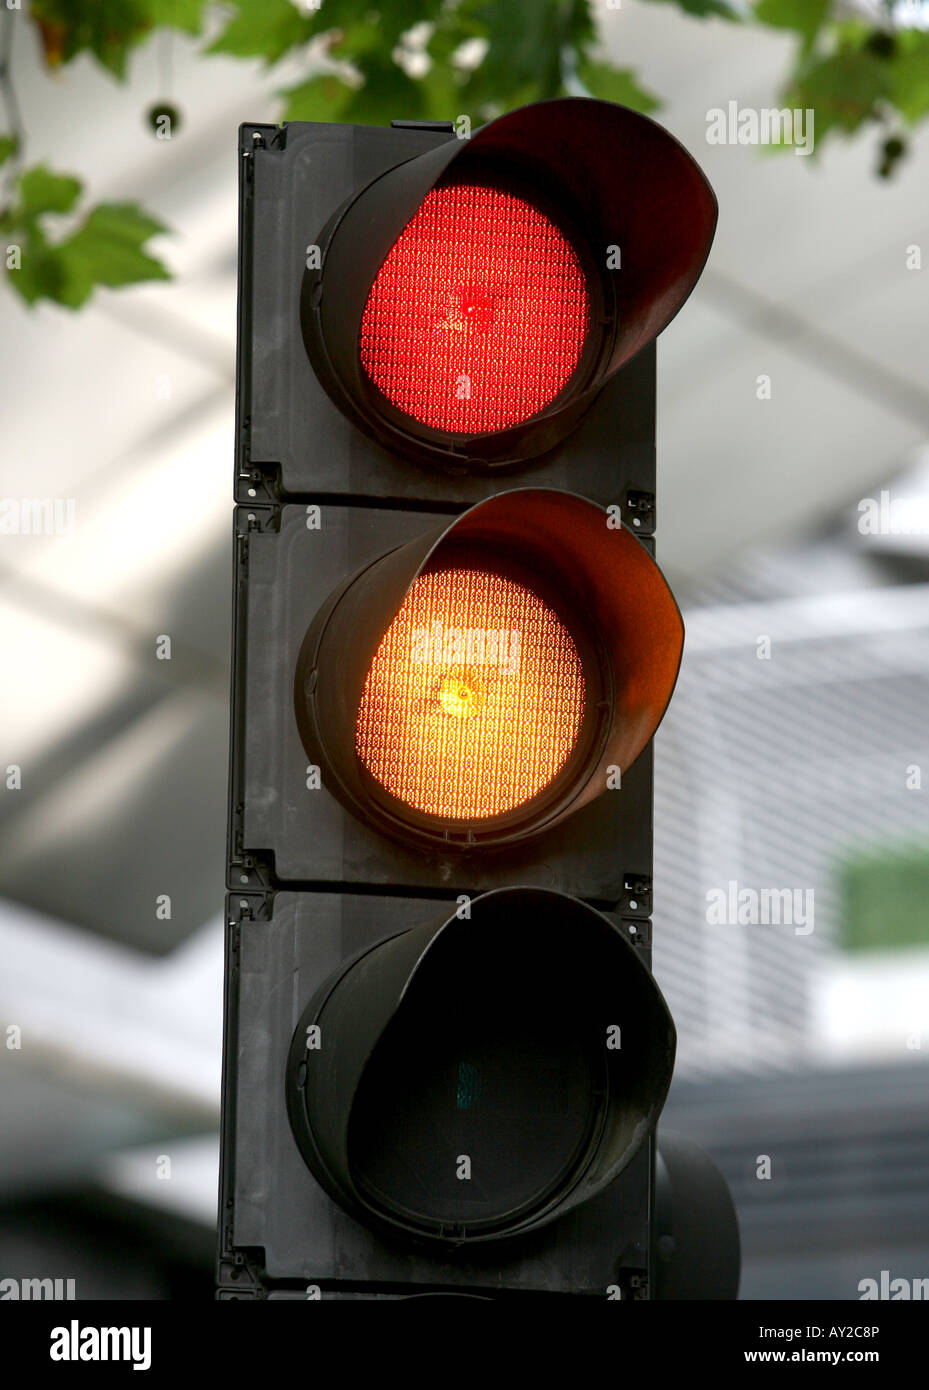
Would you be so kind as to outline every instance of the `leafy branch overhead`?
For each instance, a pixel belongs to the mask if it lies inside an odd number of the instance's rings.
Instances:
[[[631,69],[610,63],[598,38],[597,17],[611,7],[609,0],[418,0],[270,0],[55,0],[32,0],[30,12],[49,69],[61,69],[87,53],[115,79],[125,81],[132,51],[157,31],[176,30],[200,41],[202,54],[263,61],[266,66],[303,64],[306,74],[279,91],[281,119],[384,123],[397,116],[413,119],[454,119],[464,114],[475,124],[524,103],[562,95],[592,95],[653,113],[662,105]],[[642,4],[675,7],[695,19],[759,26],[795,36],[792,63],[778,98],[780,105],[814,110],[817,150],[826,138],[873,125],[879,135],[879,172],[887,176],[906,152],[908,130],[929,114],[929,30],[899,25],[901,6],[887,0],[866,19],[849,18],[855,6],[820,0],[637,0]],[[0,212],[10,282],[29,304],[43,298],[77,309],[98,285],[116,286],[169,277],[167,270],[146,249],[147,241],[166,229],[133,203],[103,204],[87,209],[75,230],[53,236],[54,219],[73,215],[82,189],[77,179],[39,166],[22,169],[24,133],[17,129],[9,59],[13,13],[6,15],[0,59],[0,82],[11,131],[0,135],[0,165],[6,166],[8,197]]]
[[[90,209],[72,233],[52,239],[48,227],[49,218],[72,213],[82,191],[79,180],[39,165],[22,172],[16,181],[13,200],[0,216],[0,229],[6,240],[6,264],[13,286],[29,304],[45,297],[73,309],[82,306],[97,285],[116,287],[146,280],[170,278],[166,269],[143,249],[147,239],[167,229],[132,203],[101,203]]]

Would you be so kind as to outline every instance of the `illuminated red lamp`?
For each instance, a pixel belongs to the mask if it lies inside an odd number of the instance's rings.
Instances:
[[[546,407],[562,393],[576,373],[588,331],[590,314],[586,278],[572,244],[546,214],[526,200],[498,189],[468,183],[431,190],[388,254],[373,283],[364,308],[359,339],[360,361],[369,381],[396,410],[425,426],[452,434],[475,435],[504,430],[522,423]]]
[[[571,433],[610,377],[658,335],[683,304],[703,269],[718,215],[714,195],[697,164],[669,133],[640,113],[603,101],[569,98],[522,107],[479,129],[467,140],[449,139],[387,171],[352,196],[323,229],[306,229],[321,248],[320,263],[304,272],[300,312],[305,346],[319,380],[349,419],[404,458],[475,471],[539,457]]]

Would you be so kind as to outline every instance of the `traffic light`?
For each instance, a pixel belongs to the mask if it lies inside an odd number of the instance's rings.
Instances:
[[[708,253],[717,214],[713,194],[692,158],[643,115],[601,101],[566,99],[519,109],[460,140],[453,125],[398,122],[388,129],[303,123],[242,127],[234,639],[219,1297],[298,1298],[567,1294],[632,1298],[690,1284],[656,1264],[656,1124],[671,1080],[674,1025],[651,973],[651,743],[675,684],[684,639],[680,612],[655,560],[654,340],[691,292]],[[657,1163],[663,1184],[692,1167]]]
[[[446,1252],[533,1231],[604,1189],[634,1156],[656,1118],[670,1081],[674,1047],[674,1026],[644,964],[609,920],[576,899],[542,889],[502,889],[476,898],[465,921],[454,914],[392,934],[352,960],[309,1002],[295,1030],[288,1066],[288,1099],[294,1135],[309,1168],[340,1203],[387,1236],[405,1235]],[[627,1047],[607,1047],[619,995],[629,1001],[622,1007]],[[306,1043],[313,1028],[339,1044],[311,1058]]]
[[[520,844],[559,822],[602,793],[641,753],[662,717],[676,679],[683,639],[681,616],[659,569],[636,539],[621,527],[610,530],[604,509],[575,495],[548,489],[521,488],[498,494],[370,562],[329,597],[309,626],[296,666],[296,718],[306,752],[323,770],[323,781],[356,815],[408,843],[444,852]]]
[[[330,214],[318,238],[319,257],[310,257],[301,288],[301,322],[308,355],[331,397],[354,422],[399,454],[434,466],[493,467],[535,458],[565,438],[610,377],[663,329],[690,293],[707,256],[717,213],[712,191],[688,154],[661,128],[627,108],[586,100],[558,100],[522,108],[478,130],[471,139],[440,138],[436,146],[411,159],[395,138],[392,158],[370,181],[360,182]],[[362,131],[352,131],[352,155],[381,149]]]

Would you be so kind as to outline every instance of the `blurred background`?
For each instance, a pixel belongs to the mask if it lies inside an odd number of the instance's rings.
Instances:
[[[856,1298],[862,1278],[929,1276],[929,378],[929,133],[917,119],[929,105],[929,5],[730,3],[725,0],[511,3],[508,22],[456,49],[450,88],[441,30],[392,5],[180,2],[139,7],[148,19],[126,36],[75,24],[101,5],[36,3],[0,17],[0,89],[7,126],[2,325],[0,820],[0,1276],[75,1278],[79,1298],[211,1296],[218,1158],[237,218],[236,132],[240,121],[481,115],[567,89],[649,106],[704,167],[721,204],[716,246],[692,300],[659,341],[659,558],[683,607],[688,635],[679,686],[656,742],[655,970],[679,1027],[678,1066],[665,1124],[703,1143],[722,1166],[738,1203],[744,1246],[743,1298]],[[785,89],[817,111],[815,153],[707,142],[711,111],[780,106]],[[785,925],[718,920],[741,890],[789,890],[804,920]],[[404,36],[377,59],[398,73],[393,87],[343,71],[370,61],[358,32],[374,13]],[[492,65],[509,44],[512,89],[496,93]],[[22,240],[33,256],[20,283],[8,249]],[[547,45],[562,56],[554,87],[539,66]],[[545,28],[582,23],[575,45]],[[68,192],[49,169],[83,184]]]

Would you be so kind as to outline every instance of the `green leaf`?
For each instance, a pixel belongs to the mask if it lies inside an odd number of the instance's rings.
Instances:
[[[733,0],[648,0],[649,3],[675,3],[684,11],[697,17],[704,18],[716,16],[732,21],[740,21],[745,17],[743,8]]]
[[[236,0],[235,12],[224,30],[206,51],[211,53],[226,54],[238,57],[262,57],[269,67],[280,60],[290,49],[306,43],[319,28],[319,17],[325,10],[326,28],[331,27],[330,14],[336,7],[325,0],[320,11],[307,16],[301,14],[291,0]]]
[[[929,32],[912,31],[898,36],[898,49],[890,64],[890,78],[893,103],[906,121],[914,123],[929,112]]]
[[[337,32],[348,36],[354,31],[368,31],[376,37],[372,45],[378,48],[382,56],[388,56],[402,36],[416,25],[437,20],[450,10],[443,0],[418,0],[414,6],[407,0],[374,0],[370,3],[362,3],[358,0],[321,0],[316,27],[317,32]],[[453,23],[458,21],[452,8]],[[341,43],[336,51],[342,52]]]
[[[334,9],[335,0],[326,0],[322,11],[326,19],[326,31],[331,39],[330,52],[335,58],[350,60],[362,66],[366,56],[383,59],[390,56],[401,40],[415,24],[426,22],[438,17],[442,8],[442,0],[420,0],[415,17],[411,14],[408,0],[363,7],[364,17],[359,20],[357,0],[350,0],[344,20],[340,19],[343,3]],[[427,49],[423,43],[416,46]]]
[[[339,118],[352,123],[389,125],[392,119],[423,119],[426,111],[424,92],[420,83],[412,79],[396,64],[383,57],[375,64],[367,64],[364,70],[365,79],[363,86],[353,90]]]
[[[120,80],[125,79],[128,54],[156,28],[175,29],[191,34],[201,34],[209,0],[32,0],[30,16],[39,29],[47,65],[53,68],[66,64],[83,52],[90,52],[103,66]]]
[[[463,23],[458,11],[450,11],[435,27],[426,44],[426,51],[434,63],[448,64],[457,51],[467,39],[482,36],[471,32],[474,26]]]
[[[7,270],[7,281],[26,303],[31,305],[41,298],[61,302],[61,297],[65,290],[67,276],[62,261],[55,248],[49,246],[37,225],[33,225],[27,232],[16,237],[21,250],[21,263],[18,269]]]
[[[298,86],[279,92],[286,99],[282,116],[283,121],[333,121],[342,119],[341,114],[352,92],[351,87],[337,76],[327,74],[314,76]]]
[[[827,16],[830,8],[830,0],[759,0],[754,12],[755,20],[771,27],[793,30],[802,36],[807,47],[811,45]]]
[[[160,26],[174,29],[194,35],[199,35],[203,31],[204,16],[209,0],[164,0],[160,4],[156,1],[153,7],[153,17]]]
[[[640,86],[632,69],[616,69],[605,63],[594,62],[585,58],[578,63],[577,74],[587,90],[594,97],[624,105],[645,113],[659,109],[661,102],[656,96]]]
[[[464,89],[465,109],[472,111],[485,105],[507,108],[514,106],[516,93],[530,92],[530,101],[558,96],[563,91],[562,56],[565,50],[583,51],[596,40],[588,0],[555,0],[543,5],[537,0],[463,0],[462,21],[473,26],[472,31],[488,38],[490,46],[482,62],[469,77]]]
[[[18,146],[18,138],[14,135],[0,135],[0,165],[4,164],[6,161],[16,153]]]
[[[155,279],[169,279],[170,275],[166,268],[143,250],[144,243],[152,236],[166,231],[165,227],[134,204],[103,203],[93,208],[77,232],[56,248],[65,268],[66,285],[58,300],[74,308],[79,307],[89,296],[95,286],[118,287]]]
[[[46,212],[67,213],[73,208],[82,189],[80,181],[70,175],[56,174],[43,164],[24,171],[20,176],[18,183],[18,201],[14,214],[26,222]]]
[[[97,285],[116,287],[148,280],[171,278],[164,266],[143,250],[144,242],[166,229],[134,204],[100,204],[91,210],[81,226],[74,234],[58,244],[49,243],[37,221],[31,220],[18,234],[15,230],[9,238],[21,246],[21,263],[18,269],[8,271],[9,283],[28,304],[44,298],[76,310],[87,300]]]
[[[347,32],[362,23],[378,32],[381,54],[389,54],[403,35],[416,25],[437,20],[446,8],[442,0],[418,0],[414,6],[407,0],[377,0],[371,4],[363,4],[356,0],[322,0],[321,13],[327,29],[336,28]],[[359,10],[364,19],[359,22]]]
[[[242,57],[262,57],[270,67],[293,49],[305,45],[315,35],[327,35],[331,52],[339,58],[356,61],[362,69],[367,56],[380,63],[387,60],[400,39],[413,25],[440,18],[444,7],[443,0],[420,0],[413,12],[408,0],[385,0],[360,6],[357,0],[322,0],[318,10],[301,13],[291,0],[235,0],[235,10],[226,27],[207,51]]]
[[[85,50],[91,52],[103,66],[121,80],[125,77],[128,51],[146,36],[156,22],[165,22],[159,13],[165,7],[156,0],[32,0],[30,15],[39,28],[48,65],[54,67],[68,63]]]
[[[429,71],[421,78],[416,79],[421,92],[423,105],[421,119],[454,121],[460,114],[467,114],[462,111],[462,92],[464,79],[461,73],[446,63],[434,63]]]
[[[886,62],[865,52],[848,49],[843,49],[827,57],[814,59],[802,65],[786,95],[786,103],[795,108],[812,108],[815,113],[815,139],[820,140],[830,129],[837,128],[850,133],[877,114],[877,104],[891,93]]]
[[[372,54],[376,54],[385,48],[384,33],[380,25],[368,18],[333,35],[329,51],[334,58],[352,62],[362,65],[366,57]]]

